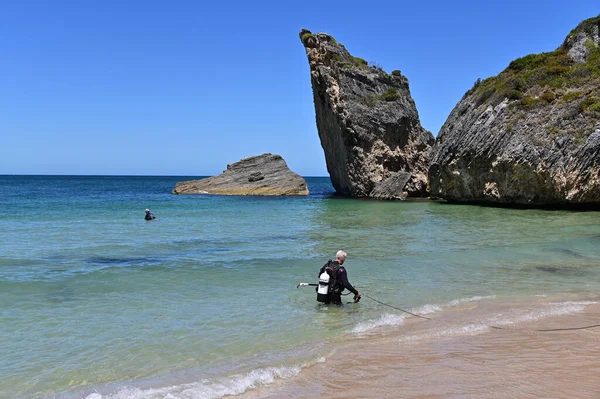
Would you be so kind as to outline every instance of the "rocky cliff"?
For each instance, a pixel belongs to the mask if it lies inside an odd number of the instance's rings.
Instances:
[[[304,195],[309,194],[305,180],[299,175],[291,171],[281,156],[267,153],[261,155],[249,157],[228,165],[226,170],[222,174],[204,179],[177,183],[172,194],[211,194],[234,195],[269,195],[273,196]]]
[[[570,33],[562,45],[556,51],[531,55],[512,61],[508,67],[497,76],[476,82],[455,107],[441,129],[432,152],[429,173],[431,195],[454,201],[469,201],[503,204],[544,205],[600,205],[600,55],[599,40],[600,16],[583,22]]]
[[[415,104],[410,94],[408,79],[396,70],[389,75],[376,65],[369,65],[365,60],[353,56],[331,36],[323,33],[313,34],[307,30],[301,30],[300,35],[309,61],[318,132],[325,155],[327,167],[333,185],[338,194],[356,197],[369,197],[385,199],[401,199],[407,196],[428,196],[427,186],[428,152],[434,141],[432,134],[421,127]]]

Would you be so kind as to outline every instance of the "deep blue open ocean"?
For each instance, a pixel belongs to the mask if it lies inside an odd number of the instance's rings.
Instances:
[[[363,296],[361,303],[335,307],[317,306],[315,288],[295,288],[299,282],[316,283],[318,269],[341,248],[349,254],[346,264],[350,281],[363,293],[387,304],[421,314],[436,315],[462,301],[517,300],[545,297],[559,302],[600,291],[600,213],[505,209],[426,202],[389,202],[336,198],[328,178],[306,178],[311,195],[304,197],[172,196],[174,184],[190,177],[52,176],[0,176],[0,398],[216,398],[240,394],[281,381],[297,378],[314,363],[327,361],[323,353],[341,339],[388,328],[400,328],[408,315]],[[143,220],[146,207],[158,218],[154,221]]]

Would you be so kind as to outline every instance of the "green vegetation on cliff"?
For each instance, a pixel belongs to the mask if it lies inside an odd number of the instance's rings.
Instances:
[[[557,101],[568,102],[578,102],[577,107],[579,111],[600,117],[600,48],[597,43],[597,36],[600,29],[600,15],[582,22],[571,32],[560,47],[555,51],[538,54],[532,54],[512,61],[507,68],[498,75],[478,82],[465,94],[474,96],[476,106],[483,104],[490,104],[495,106],[507,98],[511,101],[511,105],[520,109],[526,109],[553,104]],[[582,32],[586,37],[584,45],[585,57],[584,62],[577,62],[568,52],[575,45]],[[596,42],[592,41],[593,36]]]
[[[393,87],[389,87],[386,92],[382,94],[382,99],[384,99],[386,101],[393,101],[401,97],[397,89]]]
[[[309,32],[302,32],[301,35],[301,39],[304,45],[307,46],[308,44],[308,40],[312,38],[316,37],[316,35],[308,31]]]
[[[587,19],[582,22],[575,28],[571,31],[565,40],[563,44],[563,48],[568,44],[568,40],[576,36],[580,32],[584,32],[588,37],[592,37],[594,35],[594,31],[596,27],[600,29],[600,14],[599,16]]]
[[[351,76],[351,79],[355,79],[355,75],[356,69],[362,70],[360,73],[368,72],[373,73],[382,83],[380,84],[386,88],[383,90],[379,89],[374,92],[365,92],[357,101],[371,109],[386,102],[395,102],[403,97],[398,89],[408,85],[408,79],[402,75],[401,70],[393,70],[389,77],[385,72],[381,66],[373,62],[369,62],[362,58],[354,56],[341,44],[331,35],[324,33],[319,33],[315,34],[306,29],[302,29],[299,35],[301,40],[308,52],[312,49],[318,49],[315,54],[315,59],[322,64],[332,68],[335,74],[339,74]]]

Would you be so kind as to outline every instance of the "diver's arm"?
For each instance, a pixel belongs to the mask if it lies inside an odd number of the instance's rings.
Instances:
[[[340,268],[340,280],[343,284],[345,288],[352,292],[353,294],[358,295],[359,293],[350,283],[348,280],[347,273],[345,269],[346,268]]]

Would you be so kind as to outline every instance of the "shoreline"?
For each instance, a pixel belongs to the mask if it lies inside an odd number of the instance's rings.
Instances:
[[[173,375],[151,381],[131,381],[124,385],[111,383],[98,391],[63,392],[56,397],[68,398],[83,397],[87,399],[151,398],[164,396],[257,399],[289,397],[298,398],[363,398],[386,397],[421,398],[458,398],[471,397],[495,399],[508,397],[547,398],[595,398],[600,396],[600,383],[596,382],[600,367],[598,344],[600,340],[600,328],[544,332],[535,330],[598,325],[600,310],[600,296],[565,294],[555,297],[538,296],[515,298],[478,297],[461,299],[423,313],[432,319],[426,320],[410,316],[397,318],[390,324],[375,325],[363,331],[352,331],[330,342],[319,350],[311,348],[312,360],[297,347],[296,354],[283,364],[274,364],[222,376],[199,376],[192,370],[183,370]]]
[[[545,204],[537,203],[524,203],[492,202],[464,200],[451,200],[435,197],[407,197],[404,199],[380,199],[368,197],[355,197],[342,195],[332,192],[330,198],[340,198],[358,200],[379,202],[414,203],[436,203],[446,205],[454,205],[487,208],[505,209],[528,210],[562,211],[583,212],[589,212],[600,211],[600,203],[549,203]]]
[[[273,385],[248,391],[236,397],[246,399],[272,399],[284,397],[305,398],[362,398],[385,397],[420,398],[461,398],[470,397],[496,399],[501,398],[600,398],[600,383],[596,380],[600,370],[599,348],[600,328],[544,332],[533,330],[598,325],[600,310],[600,296],[588,297],[579,300],[540,302],[541,307],[556,305],[555,311],[527,320],[518,317],[514,323],[504,319],[504,331],[490,328],[463,316],[484,317],[482,313],[495,309],[498,323],[507,311],[525,314],[535,312],[528,303],[511,304],[497,301],[466,305],[437,319],[444,327],[431,327],[428,321],[411,318],[396,328],[385,328],[369,332],[347,340],[323,363],[318,363],[304,370],[296,378],[275,381]]]

